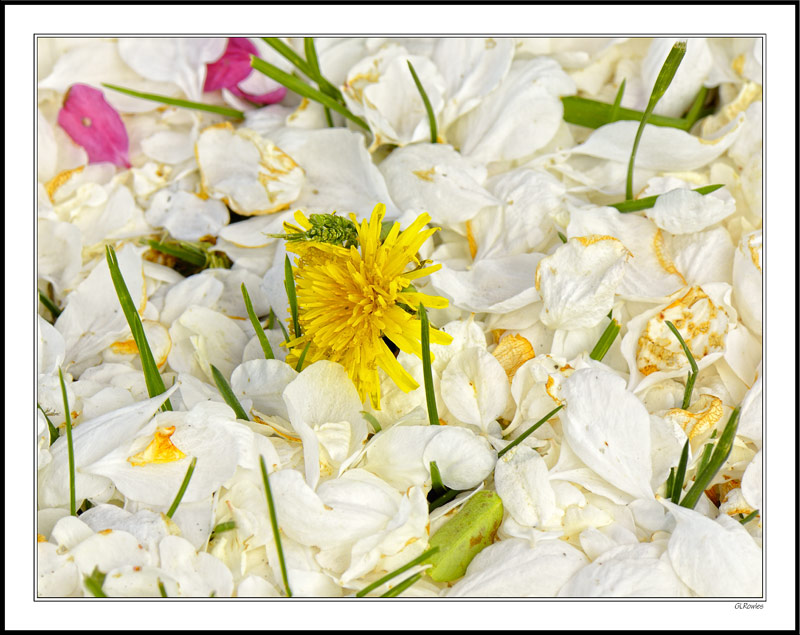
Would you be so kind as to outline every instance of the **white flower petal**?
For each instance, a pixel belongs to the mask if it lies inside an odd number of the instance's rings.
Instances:
[[[559,97],[575,93],[575,83],[564,73],[556,62],[548,58],[540,57],[535,59],[514,61],[501,84],[474,109],[458,120],[452,133],[463,155],[485,162],[515,160],[531,155],[550,141],[560,126],[563,113],[563,107]]]
[[[438,293],[450,299],[451,303],[460,308],[476,312],[503,313],[527,306],[536,301],[539,297],[534,285],[534,271],[543,254],[521,254],[477,261],[467,270],[458,270],[443,264],[442,268],[431,275],[431,284]]]
[[[707,138],[700,138],[678,129],[660,126],[648,126],[642,134],[636,157],[636,166],[643,169],[669,171],[693,170],[703,167],[726,151],[735,142],[745,117],[741,115],[729,124]],[[572,149],[572,153],[591,156],[614,161],[623,164],[628,163],[634,139],[639,123],[635,121],[619,121],[602,126],[594,131],[586,142]]]
[[[676,520],[677,524],[668,543],[668,553],[674,569],[682,581],[701,597],[759,597],[763,594],[762,583],[762,552],[745,528],[737,521],[723,514],[715,521],[707,518],[698,512],[661,500]]]
[[[481,348],[475,347],[460,352],[452,358],[442,373],[441,388],[444,401],[451,413],[461,421],[477,427],[483,431],[504,412],[510,395],[510,389],[505,371],[495,357]]]
[[[545,303],[539,319],[551,329],[576,329],[596,326],[611,309],[616,289],[625,274],[626,264],[632,255],[620,241],[610,237],[591,235],[572,239],[562,245],[552,254],[539,261],[536,271],[536,288]]]
[[[574,451],[586,465],[611,484],[638,498],[652,498],[653,494],[650,483],[652,472],[650,453],[651,448],[649,415],[639,400],[625,389],[625,380],[611,373],[588,368],[576,371],[563,383],[562,394],[567,402],[566,408],[560,413],[565,437]]]
[[[504,508],[519,524],[532,527],[549,525],[555,520],[552,516],[557,515],[555,494],[550,483],[547,467],[539,453],[525,446],[518,446],[499,459],[495,471],[495,487],[503,502]]]
[[[429,466],[432,461],[436,461],[444,486],[456,490],[464,490],[474,488],[490,475],[496,463],[496,454],[487,441],[468,429],[449,426],[445,426],[426,445],[421,458],[424,465]]]
[[[668,559],[661,558],[663,547],[653,544],[620,545],[606,552],[576,574],[559,592],[559,597],[684,597],[691,596],[691,592],[677,576]]]
[[[206,64],[217,60],[224,52],[226,45],[226,38],[122,38],[118,41],[119,53],[125,63],[142,76],[156,81],[173,83],[180,87],[190,101],[202,101],[202,90],[206,72]]]
[[[741,490],[745,499],[755,510],[762,510],[762,459],[762,450],[759,451],[748,466],[745,471],[741,481]]]
[[[755,333],[761,336],[762,330],[762,232],[759,230],[742,237],[734,254],[733,273],[734,303],[742,317],[742,321]]]
[[[248,216],[274,213],[287,207],[297,199],[305,178],[304,172],[294,159],[277,146],[254,131],[243,128],[234,129],[230,123],[226,122],[208,127],[201,132],[196,143],[195,150],[201,174],[201,191],[221,200],[237,213]]]
[[[527,540],[517,539],[507,539],[489,546],[480,552],[469,565],[465,576],[449,589],[446,597],[555,597],[563,585],[579,570],[589,562],[580,551],[561,540],[545,540],[532,548]]]
[[[569,239],[582,236],[599,235],[611,236],[618,239],[633,255],[626,269],[624,277],[618,291],[620,295],[641,298],[656,298],[666,296],[680,288],[685,282],[671,260],[664,246],[664,238],[661,232],[650,220],[629,214],[621,214],[613,208],[572,208],[566,234]]]
[[[430,213],[433,223],[446,226],[472,219],[484,206],[496,205],[500,202],[481,186],[488,172],[483,164],[463,157],[449,145],[442,144],[418,143],[394,150],[379,166],[386,181],[386,185],[395,203],[403,209]]]
[[[674,234],[691,234],[709,227],[731,215],[735,210],[735,202],[732,198],[725,200],[711,196],[706,196],[694,191],[682,188],[673,190],[661,195],[657,198],[654,206],[646,211],[646,216],[652,220],[658,227]]]

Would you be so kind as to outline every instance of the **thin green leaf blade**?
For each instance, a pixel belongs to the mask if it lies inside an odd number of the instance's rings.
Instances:
[[[384,593],[381,597],[395,597],[399,595],[408,588],[418,581],[422,576],[422,572],[415,574],[404,580],[396,586],[389,590]]]
[[[195,468],[197,461],[197,457],[195,455],[189,465],[186,473],[179,489],[170,507],[166,513],[167,517],[171,518],[177,510],[187,489]]]
[[[297,299],[295,282],[291,262],[287,253],[285,260],[285,278],[284,283],[290,305],[293,327],[296,339],[301,336],[301,331],[299,323],[299,312]]]
[[[289,89],[306,98],[312,100],[337,112],[364,129],[369,131],[369,126],[364,120],[350,112],[346,107],[327,95],[317,90],[293,76],[256,57],[251,55],[251,66]]]
[[[508,445],[498,452],[498,459],[520,443],[545,423],[564,407],[563,404],[558,406],[549,412]]]
[[[612,319],[607,326],[590,354],[590,358],[600,362],[607,353],[620,331],[621,327],[619,323],[616,319]]]
[[[448,582],[463,576],[469,563],[480,551],[493,542],[503,518],[503,502],[494,491],[482,490],[471,497],[458,513],[441,526],[428,542],[431,546],[439,547],[439,551],[427,560],[432,566],[428,571],[429,577],[438,582]]]
[[[422,99],[428,117],[431,136],[431,143],[437,143],[438,133],[436,119],[430,101],[424,88],[410,60],[407,63],[413,79]]]
[[[245,283],[242,283],[241,290],[245,304],[247,313],[263,351],[266,359],[274,359],[274,353],[264,330],[256,315],[248,292]]]
[[[657,103],[666,91],[672,80],[686,52],[686,41],[679,41],[674,44],[657,76],[647,107],[641,120],[635,136],[628,167],[626,183],[626,200],[633,200],[633,173],[635,158],[644,128]]]
[[[105,83],[100,83],[104,87],[131,96],[147,100],[183,108],[209,112],[237,119],[244,119],[244,113],[236,109],[225,107],[212,105],[180,99],[172,98],[156,94],[140,92],[111,84]]]
[[[90,575],[84,575],[84,584],[87,589],[94,597],[103,598],[108,597],[102,589],[106,575],[105,573],[101,572],[96,565]]]
[[[708,463],[701,472],[696,475],[694,484],[686,494],[680,504],[681,506],[693,509],[697,503],[701,495],[707,488],[717,473],[721,469],[731,452],[738,424],[740,410],[738,406],[733,411],[717,444]]]
[[[676,504],[679,504],[680,495],[682,494],[686,471],[688,463],[689,445],[689,439],[687,438],[681,453],[677,470],[675,473],[673,488],[671,494],[671,501]]]
[[[418,309],[421,325],[421,343],[424,381],[426,402],[430,425],[439,425],[439,419],[433,384],[431,359],[430,350],[430,327],[426,309],[421,302]]]
[[[210,366],[213,378],[218,389],[225,402],[235,413],[237,419],[250,420],[225,378],[219,370],[212,364]]]
[[[365,597],[367,594],[396,577],[423,562],[431,556],[438,552],[439,547],[432,547],[427,550],[421,555],[395,570],[387,574],[356,593],[356,597]]]
[[[259,455],[260,466],[270,519],[271,526],[278,556],[284,586],[287,597],[292,597],[292,593],[289,584],[288,577],[277,518],[277,517],[265,462],[263,455]]]
[[[139,353],[146,385],[150,397],[154,397],[164,393],[166,389],[146,337],[140,317],[133,302],[119,267],[115,252],[112,247],[106,246],[106,257],[111,277],[122,309],[130,328]],[[160,408],[165,411],[172,411],[172,405],[168,398]]]
[[[76,492],[75,486],[76,474],[72,429],[72,417],[69,405],[66,387],[61,369],[60,367],[58,371],[65,416],[65,422],[68,456],[69,484],[69,495],[70,515],[77,516]]]
[[[655,195],[638,199],[607,205],[616,209],[622,213],[629,213],[639,211],[653,207],[660,195]],[[725,184],[716,184],[693,189],[692,191],[705,195],[709,194],[723,187]]]

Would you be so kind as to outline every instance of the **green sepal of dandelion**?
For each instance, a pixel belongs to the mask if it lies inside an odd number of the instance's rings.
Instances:
[[[332,214],[311,214],[308,219],[311,226],[307,231],[287,223],[283,224],[288,233],[280,234],[269,234],[270,237],[281,238],[287,241],[309,241],[326,243],[341,246],[348,248],[358,245],[358,228],[354,222],[344,217]]]

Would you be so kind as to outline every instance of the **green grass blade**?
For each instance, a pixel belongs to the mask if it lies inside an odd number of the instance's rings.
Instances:
[[[185,476],[173,502],[166,514],[167,517],[171,518],[177,510],[188,486],[194,471],[197,462],[197,458],[195,455],[192,459],[187,469]]]
[[[705,100],[708,93],[708,88],[702,85],[686,115],[685,119],[687,123],[687,130],[690,129],[699,118],[702,111]]]
[[[673,491],[674,487],[675,477],[675,468],[671,466],[665,489],[665,496],[671,499],[671,495]]]
[[[652,113],[654,108],[669,86],[686,52],[686,41],[678,41],[672,47],[656,79],[648,104],[636,133],[628,166],[626,185],[626,200],[633,200],[633,171],[635,158],[643,131],[648,119]]]
[[[204,254],[187,249],[177,245],[159,242],[154,240],[148,240],[147,242],[150,248],[160,252],[174,257],[184,261],[196,267],[202,268],[206,266],[208,258]]]
[[[711,441],[705,445],[696,471],[699,475],[705,468],[710,460],[714,445]],[[710,438],[713,439],[716,437],[716,430],[714,430]]]
[[[689,439],[687,438],[683,448],[675,475],[671,497],[673,503],[678,504],[682,493],[688,461],[689,447]]]
[[[749,514],[745,517],[741,518],[739,522],[743,525],[747,524],[749,522],[759,515],[759,510],[755,510]]]
[[[426,401],[430,425],[439,425],[439,420],[438,411],[435,398],[435,393],[433,384],[431,358],[430,351],[430,327],[426,309],[421,302],[418,309],[421,323],[421,343],[424,381]]]
[[[572,96],[566,96],[561,98],[564,109],[563,119],[568,123],[594,129],[618,121],[640,121],[644,115],[642,111],[620,107],[615,110],[614,105],[582,97]],[[670,127],[688,131],[688,121],[684,119],[651,114],[648,119],[648,124],[663,127]]]
[[[266,326],[266,330],[271,330],[274,326],[275,319],[275,315],[273,310],[271,307],[270,310],[268,317]]]
[[[362,415],[371,425],[375,433],[381,432],[382,428],[375,416],[370,413],[366,411],[360,411]]]
[[[139,352],[146,385],[151,398],[162,394],[166,389],[146,338],[140,317],[133,302],[119,268],[118,262],[113,248],[107,245],[106,250],[107,262],[114,286],[124,314],[128,323]],[[169,411],[173,409],[168,398],[160,408],[164,411]]]
[[[51,314],[54,320],[58,318],[62,312],[51,299],[40,290],[38,290],[39,301],[46,307]]]
[[[521,442],[556,414],[560,410],[564,407],[563,404],[558,406],[547,414],[508,445],[498,452],[498,459],[502,457],[506,453]]]
[[[639,211],[653,207],[660,195],[655,195],[638,199],[607,205],[616,209],[622,213],[629,213]],[[715,184],[694,189],[692,191],[705,195],[724,187],[724,184]]]
[[[429,557],[435,554],[440,549],[437,547],[432,547],[416,558],[404,565],[380,578],[380,579],[372,583],[360,591],[356,593],[356,597],[364,597],[369,593],[394,578],[426,560]]]
[[[102,86],[115,91],[135,97],[178,107],[190,109],[210,112],[237,119],[244,119],[244,113],[236,109],[173,98],[155,94],[141,92],[110,84],[105,83],[101,83]]]
[[[694,357],[678,330],[672,322],[667,320],[665,322],[676,337],[681,345],[690,364],[691,370],[687,379],[682,407],[684,410],[688,408],[691,402],[692,393],[698,372],[698,368]]]
[[[285,590],[287,597],[292,597],[292,593],[289,584],[287,571],[282,546],[275,508],[266,467],[263,455],[260,455],[260,466],[267,502],[272,530],[277,552]]]
[[[430,101],[424,88],[411,62],[407,61],[408,66],[416,86],[420,94],[426,110],[429,122],[431,137],[431,143],[437,143],[438,135],[436,120]]]
[[[604,331],[590,354],[590,358],[600,362],[607,353],[620,331],[621,327],[617,320],[612,319]]]
[[[59,378],[65,414],[65,422],[68,456],[69,484],[70,506],[70,515],[77,516],[77,510],[75,484],[76,474],[72,430],[72,417],[68,401],[66,387],[61,369],[59,367]]]
[[[285,278],[284,282],[290,306],[294,333],[296,338],[301,337],[301,331],[299,323],[299,314],[294,277],[291,262],[287,253],[285,260]]]
[[[317,90],[293,76],[285,72],[269,63],[251,55],[251,66],[301,96],[321,104],[337,112],[364,129],[369,130],[368,124],[337,101],[322,92]]]
[[[707,464],[702,471],[697,474],[693,485],[680,503],[681,506],[693,509],[697,503],[701,495],[707,488],[730,454],[732,450],[736,430],[738,426],[739,406],[733,411]]]
[[[279,319],[276,319],[278,325],[283,333],[284,337],[284,341],[287,342],[291,339],[288,332],[286,328],[283,324]]]
[[[313,70],[310,64],[305,60],[293,49],[279,38],[273,37],[264,37],[261,39],[291,63],[299,70],[307,76],[313,79]]]
[[[99,569],[96,565],[95,567],[90,575],[84,575],[84,584],[89,592],[95,597],[102,598],[108,597],[102,589],[102,588],[106,575],[99,570]]]
[[[59,435],[58,429],[54,425],[51,421],[47,414],[41,406],[41,405],[37,403],[37,407],[42,413],[45,418],[48,427],[50,439],[50,446],[58,439]]]
[[[237,419],[250,420],[228,383],[220,371],[212,364],[210,366],[214,380],[221,395],[226,403],[235,413]]]
[[[311,342],[309,340],[306,344],[298,360],[295,370],[299,373],[301,371],[307,354],[310,347]]]
[[[422,576],[422,572],[415,574],[404,580],[396,586],[382,594],[381,597],[395,597],[399,595],[408,588],[418,581]]]
[[[236,527],[235,521],[228,521],[226,522],[220,523],[212,529],[212,534],[218,534],[226,532],[235,529]]]
[[[161,598],[167,598],[168,596],[164,585],[161,579],[159,577],[157,580],[157,584]]]
[[[440,495],[446,492],[449,489],[443,484],[438,466],[435,461],[430,461],[430,470],[432,481],[432,493]]]
[[[429,513],[438,508],[444,505],[454,499],[462,491],[456,490],[448,490],[443,494],[429,503],[428,507]]]
[[[250,297],[246,287],[245,283],[242,283],[241,290],[246,307],[247,312],[265,356],[266,359],[274,359],[274,353],[264,330],[254,311]]]
[[[611,122],[617,121],[619,114],[621,103],[626,85],[626,81],[627,80],[623,79],[618,90],[612,109],[610,117]]]
[[[338,90],[331,91],[329,87],[333,87],[322,77],[313,37],[306,37],[304,40],[304,48],[308,64],[313,73],[313,78],[322,92],[330,96],[338,101],[341,101],[341,96]],[[324,107],[324,111],[327,123],[329,127],[334,127],[334,123],[330,111],[329,107]]]

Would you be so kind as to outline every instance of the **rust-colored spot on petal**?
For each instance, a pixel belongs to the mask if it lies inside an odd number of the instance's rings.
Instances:
[[[102,535],[107,535],[111,534],[113,530],[110,528],[108,528],[97,532]]]
[[[527,361],[535,356],[535,353],[532,345],[524,336],[512,334],[502,338],[492,354],[498,360],[505,371],[510,381],[512,380],[519,367]]]
[[[154,438],[142,452],[132,456],[127,459],[130,464],[134,466],[142,466],[154,463],[167,463],[176,461],[185,458],[185,454],[171,442],[170,438],[175,432],[175,426],[171,426],[166,428],[158,428],[154,434]]]

